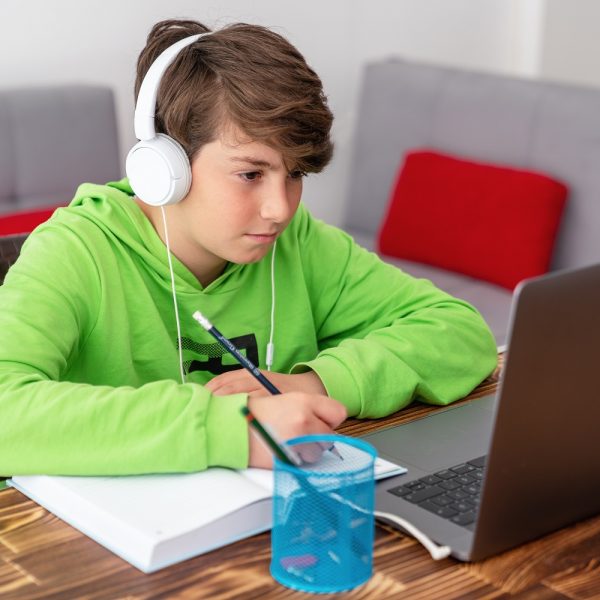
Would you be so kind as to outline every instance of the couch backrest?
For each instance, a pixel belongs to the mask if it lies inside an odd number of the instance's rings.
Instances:
[[[121,172],[113,90],[105,86],[57,85],[58,86],[0,90],[0,213],[38,206],[66,203],[73,197],[77,185],[85,181],[101,183],[120,178]]]
[[[346,217],[344,228],[361,235],[374,235],[383,217],[392,185],[403,156],[409,149],[427,147],[473,159],[545,172],[565,182],[570,191],[553,259],[553,269],[600,261],[600,89],[563,85],[389,59],[367,65],[363,76]]]

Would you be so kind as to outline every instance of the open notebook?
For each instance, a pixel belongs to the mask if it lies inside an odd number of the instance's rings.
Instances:
[[[8,483],[48,510],[144,572],[151,572],[271,528],[272,524],[273,471],[258,469],[248,469],[240,471],[218,468],[212,468],[204,472],[188,474],[100,477],[15,476]],[[375,467],[375,478],[380,479],[405,472],[404,468],[378,458]]]

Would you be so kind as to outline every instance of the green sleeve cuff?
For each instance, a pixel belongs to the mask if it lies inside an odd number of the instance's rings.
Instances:
[[[241,412],[241,407],[247,405],[247,394],[237,394],[228,396],[211,396],[206,421],[206,437],[207,443],[206,454],[208,467],[217,466],[238,469],[247,468],[249,458],[248,429],[246,421]]]
[[[359,393],[359,386],[354,379],[350,370],[341,362],[334,357],[326,354],[322,354],[315,359],[311,361],[296,364],[291,368],[291,373],[300,373],[309,370],[313,370],[320,378],[327,392],[328,396],[342,403],[346,408],[349,417],[359,415],[361,411],[361,403]]]

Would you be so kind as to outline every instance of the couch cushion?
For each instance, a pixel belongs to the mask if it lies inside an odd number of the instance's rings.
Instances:
[[[547,273],[567,193],[565,185],[543,174],[466,160],[432,151],[414,151],[408,153],[398,177],[378,239],[378,249],[382,254],[437,266],[497,284],[512,290],[521,279]]]
[[[0,215],[0,236],[8,236],[32,232],[37,226],[48,219],[53,213],[57,207],[50,207],[46,208],[27,211],[21,211],[13,213]]]
[[[552,269],[558,269],[600,262],[600,168],[600,88],[556,83],[429,64],[392,57],[366,65],[363,73],[353,142],[343,228],[375,236],[382,222],[401,158],[412,149],[422,147],[436,148],[446,153],[492,164],[506,164],[550,174],[569,184],[569,195],[552,261]]]

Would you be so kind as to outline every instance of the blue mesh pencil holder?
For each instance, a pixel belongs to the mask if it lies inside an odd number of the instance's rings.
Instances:
[[[286,444],[303,456],[314,454],[311,462],[300,467],[290,466],[275,458],[274,485],[271,573],[275,580],[290,588],[306,592],[321,593],[334,593],[350,590],[367,581],[372,573],[374,526],[374,465],[376,450],[369,444],[361,440],[335,435],[312,435],[292,439]],[[335,451],[321,450],[335,443]],[[319,452],[314,453],[315,444],[319,445]]]

